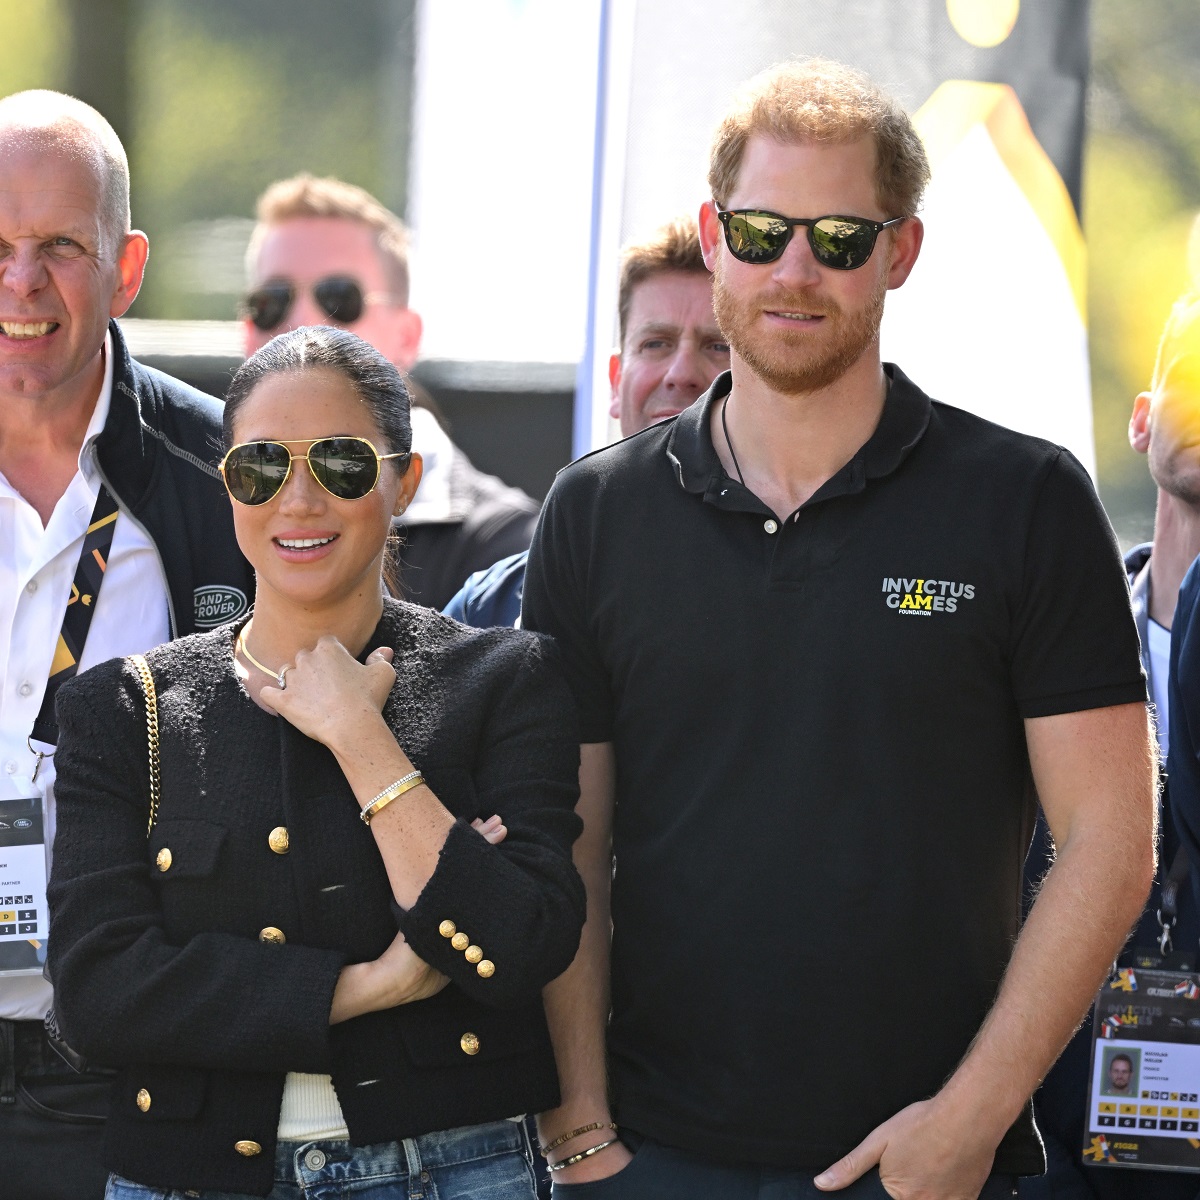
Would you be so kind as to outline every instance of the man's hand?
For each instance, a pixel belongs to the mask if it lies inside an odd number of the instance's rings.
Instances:
[[[976,1200],[992,1169],[996,1139],[992,1130],[980,1128],[980,1123],[966,1120],[961,1110],[957,1114],[947,1111],[948,1106],[936,1098],[910,1105],[872,1131],[856,1148],[815,1179],[816,1187],[830,1192],[843,1189],[877,1165],[884,1189],[896,1200]]]

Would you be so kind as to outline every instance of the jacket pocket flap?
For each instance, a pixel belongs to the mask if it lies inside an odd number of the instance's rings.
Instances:
[[[193,1120],[199,1116],[207,1094],[208,1072],[198,1068],[151,1065],[133,1065],[124,1071],[114,1090],[113,1104],[125,1113],[126,1117],[149,1122],[171,1120]]]
[[[206,877],[213,874],[227,831],[225,827],[204,820],[188,819],[168,819],[155,826],[147,843],[148,853],[153,869],[164,881],[176,878]]]
[[[531,1052],[549,1042],[541,1000],[516,1010],[489,1009],[470,1001],[451,985],[436,997],[404,1006],[396,1011],[401,1035],[407,1053],[414,1065],[421,1067],[463,1066],[470,1062],[487,1062]]]

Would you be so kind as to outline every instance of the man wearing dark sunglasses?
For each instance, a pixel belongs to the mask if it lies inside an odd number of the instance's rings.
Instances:
[[[403,222],[363,189],[336,179],[301,175],[273,183],[258,200],[256,225],[246,257],[250,288],[242,304],[246,349],[251,354],[280,332],[306,325],[334,325],[350,328],[406,373],[417,359],[422,329],[421,317],[409,307],[408,235]],[[420,489],[398,528],[403,538],[399,561],[401,581],[406,598],[440,609],[470,574],[528,547],[537,513],[536,503],[521,491],[477,470],[443,430],[431,410],[420,406],[419,388],[412,416],[414,447],[422,454],[425,468]]]
[[[104,1072],[72,1069],[50,1046],[42,1022],[53,997],[40,969],[47,937],[45,901],[34,886],[14,887],[12,855],[40,828],[38,843],[52,844],[54,825],[55,692],[77,671],[240,616],[253,596],[253,576],[238,550],[214,452],[222,431],[219,402],[132,360],[115,319],[125,313],[139,290],[147,255],[147,237],[130,227],[128,166],[117,135],[98,112],[70,97],[37,90],[0,99],[0,547],[0,765],[0,1004],[0,1192],[28,1200],[99,1200],[106,1187],[100,1152],[111,1080]]]
[[[832,62],[784,63],[752,81],[717,130],[699,229],[732,368],[676,420],[579,460],[556,477],[530,553],[522,622],[557,639],[582,712],[579,869],[589,887],[589,920],[575,964],[546,991],[565,1104],[540,1120],[558,1182],[603,1181],[605,1197],[893,1196],[897,1200],[970,1200],[1013,1195],[1016,1177],[1044,1169],[1028,1098],[1082,1015],[1145,899],[1153,869],[1154,791],[1144,685],[1121,559],[1087,474],[1066,451],[933,401],[879,354],[885,294],[905,282],[921,250],[920,199],[930,172],[909,117],[860,74]],[[1023,928],[1019,924],[1022,868],[1037,790],[1058,847],[1057,859]]]

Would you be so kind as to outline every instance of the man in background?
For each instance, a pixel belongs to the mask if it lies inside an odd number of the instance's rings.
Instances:
[[[712,278],[704,264],[695,218],[681,217],[662,225],[648,239],[628,245],[622,253],[618,299],[618,350],[611,355],[609,365],[611,393],[610,416],[618,421],[622,438],[674,416],[691,405],[729,364],[729,349],[712,313]],[[523,551],[473,575],[445,608],[447,614],[474,626],[515,625],[519,619],[527,553]]]
[[[124,149],[108,122],[88,105],[56,93],[36,90],[0,99],[0,547],[0,810],[43,825],[47,848],[54,835],[54,692],[72,675],[110,657],[130,654],[245,614],[253,592],[253,576],[235,543],[230,508],[218,473],[221,404],[131,359],[115,319],[128,310],[139,290],[149,250],[145,234],[131,229],[128,167]],[[0,936],[0,996],[0,1194],[22,1200],[98,1200],[106,1190],[101,1145],[110,1089],[106,1074],[73,1071],[48,1043],[42,1021],[52,1002],[51,988],[36,968],[46,938],[44,901],[26,918],[12,896],[0,903],[19,912],[18,936]]]
[[[1135,546],[1125,556],[1143,664],[1155,706],[1159,759],[1165,765],[1169,749],[1169,682],[1172,633],[1181,581],[1200,550],[1200,375],[1194,367],[1200,356],[1200,298],[1184,298],[1175,306],[1162,335],[1150,387],[1135,398],[1128,428],[1131,447],[1146,458],[1157,493],[1152,541]],[[1022,1200],[1054,1200],[1058,1197],[1096,1197],[1100,1200],[1192,1200],[1200,1191],[1194,1177],[1176,1172],[1090,1166],[1082,1162],[1091,1060],[1092,1024],[1090,1013],[1035,1095],[1035,1110],[1047,1151],[1047,1176],[1021,1180]],[[1162,953],[1164,925],[1170,937],[1165,947],[1197,962],[1200,920],[1188,873],[1188,857],[1180,842],[1175,800],[1180,790],[1167,776],[1161,788],[1159,867],[1151,896],[1129,941],[1129,953]],[[1040,819],[1026,867],[1027,899],[1031,900],[1053,859],[1053,845],[1044,819]]]
[[[271,184],[257,202],[257,223],[247,252],[248,294],[243,305],[246,354],[251,354],[278,333],[305,325],[338,325],[358,334],[407,374],[417,359],[422,331],[421,317],[409,306],[408,236],[404,223],[365,190],[342,181],[303,174]],[[412,411],[413,447],[422,454],[425,468],[419,491],[396,528],[402,539],[398,557],[404,597],[431,607],[443,607],[470,574],[529,546],[538,508],[529,496],[476,469],[440,426],[432,411],[417,404]]]

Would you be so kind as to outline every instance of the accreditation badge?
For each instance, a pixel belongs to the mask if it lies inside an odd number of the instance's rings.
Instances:
[[[48,920],[45,827],[42,797],[0,800],[0,975],[42,975],[46,956],[45,943]]]
[[[1092,1056],[1082,1160],[1090,1165],[1200,1171],[1200,974],[1188,970],[1152,969],[1136,965],[1117,969],[1102,988],[1094,1007]]]

